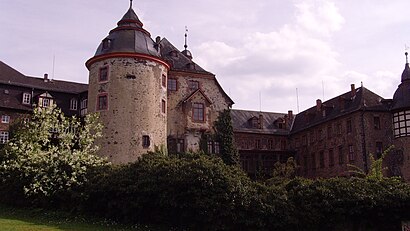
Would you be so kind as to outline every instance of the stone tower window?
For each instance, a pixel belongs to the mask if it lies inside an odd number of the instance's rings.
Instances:
[[[147,135],[143,135],[142,138],[142,145],[144,148],[148,148],[150,145],[150,137]]]
[[[7,123],[8,124],[10,120],[10,116],[8,115],[2,115],[1,119],[1,123]]]
[[[107,94],[102,94],[104,95],[99,95],[97,101],[97,110],[99,111],[103,110],[107,110],[108,108],[108,98]]]
[[[167,80],[167,79],[166,75],[162,75],[162,86],[166,88]]]
[[[166,101],[163,99],[162,98],[161,105],[161,109],[162,113],[164,113],[165,115],[166,111]]]
[[[108,81],[108,67],[106,66],[101,68],[100,67],[99,74],[99,82],[104,82]]]

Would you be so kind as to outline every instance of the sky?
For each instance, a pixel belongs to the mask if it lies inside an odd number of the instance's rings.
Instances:
[[[325,101],[350,90],[350,84],[361,85],[385,98],[391,98],[400,82],[401,74],[404,68],[406,45],[410,47],[410,17],[407,12],[410,7],[410,0],[385,1],[379,0],[256,0],[252,1],[240,0],[169,0],[165,1],[133,0],[133,8],[153,38],[157,36],[164,37],[183,51],[185,27],[188,26],[188,47],[198,65],[215,74],[222,87],[235,103],[233,108],[260,111],[285,112],[292,110],[297,113],[315,105],[317,99]],[[129,8],[129,0],[72,0],[68,1],[44,0],[0,0],[0,60],[26,75],[42,77],[45,72],[55,79],[88,83],[88,71],[83,63],[93,56],[98,46]]]

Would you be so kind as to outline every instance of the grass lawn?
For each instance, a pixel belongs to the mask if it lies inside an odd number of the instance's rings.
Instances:
[[[106,221],[102,220],[79,217],[59,212],[52,212],[43,210],[14,208],[0,205],[0,230],[3,231],[95,231],[93,230],[102,231],[111,231],[122,230],[126,231],[131,230],[143,231],[154,230],[158,231],[161,229],[149,227],[128,227],[110,223]]]

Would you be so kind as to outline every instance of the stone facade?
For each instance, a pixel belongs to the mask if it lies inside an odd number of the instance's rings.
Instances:
[[[148,151],[154,151],[155,146],[166,146],[166,129],[167,119],[166,112],[162,110],[162,101],[166,101],[166,87],[162,85],[162,77],[167,75],[167,68],[165,65],[145,59],[120,57],[122,58],[111,58],[96,62],[89,66],[90,72],[88,98],[90,112],[99,112],[101,120],[104,125],[103,137],[97,141],[102,148],[99,153],[103,156],[107,157],[114,163],[125,163],[135,161],[140,156]],[[99,108],[98,101],[100,96],[106,96],[107,104],[106,108]],[[100,81],[101,70],[106,68],[107,72],[107,80]],[[149,143],[145,143],[144,138],[149,139]]]

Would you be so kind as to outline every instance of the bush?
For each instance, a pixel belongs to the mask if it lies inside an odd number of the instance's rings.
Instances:
[[[89,194],[86,203],[89,212],[95,213],[126,222],[137,222],[163,224],[183,228],[190,228],[196,230],[236,230],[266,227],[267,222],[276,217],[267,217],[264,213],[275,216],[274,210],[284,209],[283,204],[277,205],[273,202],[282,202],[283,191],[275,190],[253,182],[238,168],[225,165],[219,158],[202,155],[189,154],[178,157],[171,157],[155,154],[149,154],[143,156],[138,162],[124,166],[112,168],[109,173],[106,172],[95,178],[87,190]]]

